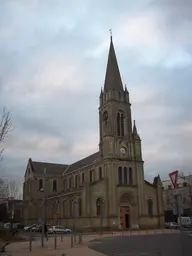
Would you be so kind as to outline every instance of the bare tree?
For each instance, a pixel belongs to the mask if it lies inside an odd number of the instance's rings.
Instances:
[[[22,199],[22,193],[20,184],[13,180],[6,180],[0,179],[0,203],[4,202],[8,200]]]
[[[12,180],[10,180],[7,185],[8,195],[9,198],[14,199],[21,199],[21,187],[16,181]]]
[[[0,124],[0,162],[2,159],[2,154],[4,150],[3,144],[5,140],[5,139],[10,131],[12,127],[12,121],[10,116],[10,112],[9,112],[5,110],[7,109],[3,108],[2,117],[1,115]]]
[[[2,179],[0,179],[0,203],[4,202],[5,200],[8,196],[8,187],[4,180]]]

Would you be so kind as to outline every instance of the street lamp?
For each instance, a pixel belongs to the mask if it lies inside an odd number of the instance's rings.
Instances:
[[[56,225],[58,225],[59,210],[60,201],[61,200],[57,200],[56,203]],[[55,233],[54,238],[54,246],[56,250],[57,247],[57,237]]]
[[[102,227],[103,221],[104,207],[103,208],[104,204],[104,199],[100,198],[99,199],[97,203],[97,206],[99,210],[100,216],[100,231],[102,235]]]
[[[44,243],[45,229],[45,192],[43,188],[42,187],[40,191],[43,193],[43,199],[42,214],[42,231],[41,242],[41,246],[44,247]]]
[[[72,200],[72,204],[73,216],[73,233],[75,242],[76,244],[76,231],[75,233],[76,225],[75,221],[76,219],[76,209],[77,201],[74,197]]]

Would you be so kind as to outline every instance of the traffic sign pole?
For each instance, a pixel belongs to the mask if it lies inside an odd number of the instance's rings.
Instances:
[[[169,176],[172,184],[173,189],[176,189],[177,188],[178,174],[178,170],[175,171],[170,173],[169,172]],[[176,192],[175,196],[176,198],[177,206],[177,210],[179,219],[179,223],[180,231],[181,233],[181,211],[180,204],[181,194],[180,194]]]

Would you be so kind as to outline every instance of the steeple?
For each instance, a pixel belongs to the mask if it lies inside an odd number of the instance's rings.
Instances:
[[[135,119],[134,121],[133,130],[133,134],[136,135],[138,135],[136,125]]]
[[[107,66],[105,78],[104,89],[105,92],[110,91],[123,91],[123,87],[121,78],[119,70],[118,65],[114,48],[112,37],[112,34],[110,37],[110,46],[109,50]]]
[[[133,130],[133,134],[134,138],[140,140],[140,137],[138,133],[135,120],[134,119]]]

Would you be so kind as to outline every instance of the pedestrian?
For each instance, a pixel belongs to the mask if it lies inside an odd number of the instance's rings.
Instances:
[[[44,235],[45,235],[47,242],[48,240],[48,230],[46,222],[44,224]]]

